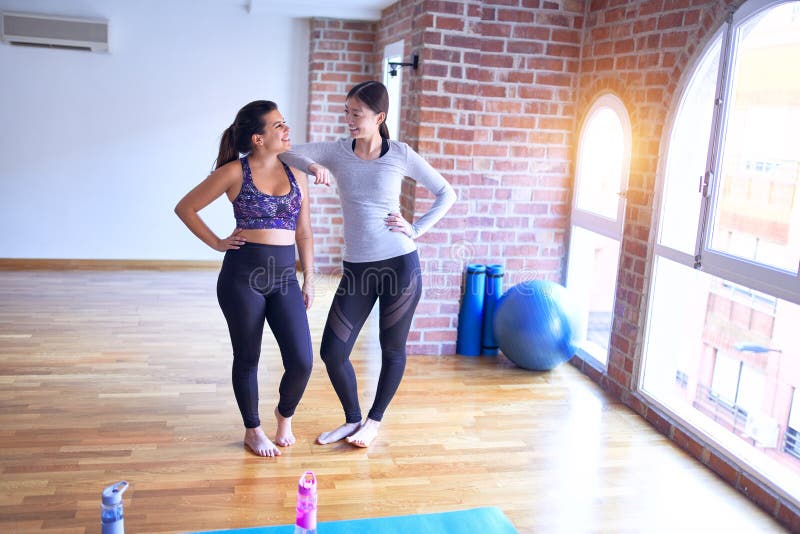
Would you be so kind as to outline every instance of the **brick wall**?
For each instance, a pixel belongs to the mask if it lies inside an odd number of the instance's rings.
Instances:
[[[477,127],[474,154],[474,176],[469,188],[471,217],[469,239],[481,243],[491,243],[485,260],[505,263],[513,283],[532,278],[542,278],[562,282],[571,188],[571,160],[581,33],[584,22],[584,1],[531,1],[513,2],[498,0],[481,2],[480,23],[480,65],[468,68],[467,75],[476,81],[481,106],[475,111]]]
[[[404,0],[385,10],[378,26],[378,49],[401,38],[405,41],[406,55],[419,54],[422,68],[416,73],[408,72],[404,81],[402,138],[439,170],[454,187],[460,199],[445,219],[419,240],[426,290],[412,326],[408,351],[417,354],[455,353],[455,332],[462,275],[466,263],[503,263],[507,269],[507,286],[531,278],[561,280],[566,237],[570,184],[570,156],[575,107],[580,36],[584,7],[582,2],[435,1]],[[433,198],[424,188],[415,188],[416,213],[423,213]]]

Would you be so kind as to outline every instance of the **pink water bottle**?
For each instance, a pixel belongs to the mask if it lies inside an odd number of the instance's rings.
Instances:
[[[295,534],[316,534],[317,530],[317,488],[316,479],[314,473],[310,471],[306,471],[299,480],[297,498],[296,513]]]

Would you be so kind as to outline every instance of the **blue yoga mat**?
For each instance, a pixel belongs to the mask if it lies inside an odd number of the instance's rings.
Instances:
[[[481,354],[481,334],[486,278],[486,266],[481,264],[469,264],[465,274],[464,288],[458,318],[456,346],[456,352],[461,355],[468,356],[477,356]]]
[[[497,507],[484,507],[475,509],[438,513],[324,522],[318,523],[317,530],[318,534],[360,534],[367,533],[390,534],[427,534],[431,533],[454,534],[517,534],[517,531],[505,515]],[[295,525],[281,525],[239,529],[212,531],[216,534],[293,534]]]

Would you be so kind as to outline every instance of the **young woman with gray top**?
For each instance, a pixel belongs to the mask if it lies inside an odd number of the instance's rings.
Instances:
[[[336,179],[343,213],[345,250],[342,277],[331,306],[323,334],[320,351],[330,379],[344,409],[345,423],[334,430],[322,433],[317,440],[321,445],[344,439],[355,446],[368,447],[376,436],[384,414],[402,379],[406,361],[405,347],[414,312],[422,292],[421,273],[415,240],[442,218],[455,201],[456,195],[453,189],[438,172],[405,143],[391,140],[385,122],[388,109],[388,92],[382,83],[370,81],[355,85],[346,96],[345,114],[351,138],[332,142],[311,143],[296,146],[281,157],[299,168],[312,170],[319,178],[313,163],[327,167]],[[354,344],[377,299],[380,311],[379,327],[382,362],[375,398],[366,420],[362,421],[355,373],[349,357]],[[435,200],[430,209],[411,225],[400,214],[401,185],[406,175],[435,194]]]

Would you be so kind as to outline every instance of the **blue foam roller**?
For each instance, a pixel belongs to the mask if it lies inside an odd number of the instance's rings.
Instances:
[[[486,277],[486,266],[481,264],[471,264],[467,266],[464,287],[458,319],[457,339],[456,352],[461,355],[478,356],[481,352],[481,342],[482,324]]]
[[[493,323],[496,306],[503,292],[503,287],[504,267],[499,264],[487,265],[486,272],[486,283],[483,312],[482,333],[482,355],[497,355],[499,347],[494,335],[494,330]]]

